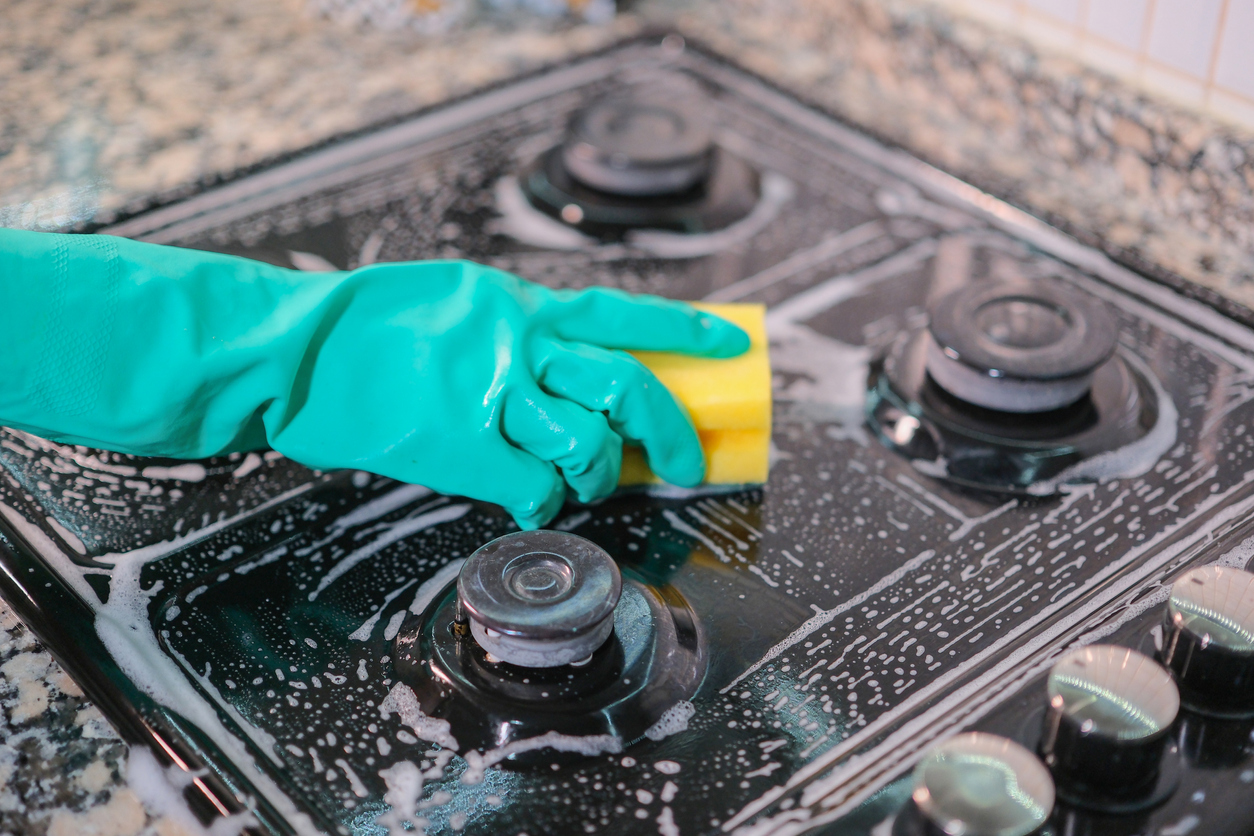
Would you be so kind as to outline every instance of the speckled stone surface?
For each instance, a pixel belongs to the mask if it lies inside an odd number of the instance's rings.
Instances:
[[[127,747],[102,715],[20,621],[5,602],[0,599],[0,836],[186,836],[186,830],[174,820],[150,815],[125,782]]]
[[[1248,305],[1254,305],[1254,135],[1145,97],[1118,82],[917,0],[648,0],[608,25],[524,24],[496,15],[467,21],[444,36],[345,25],[310,14],[302,0],[9,0],[4,11],[8,45],[0,58],[0,225],[49,228],[108,218],[141,200],[398,116],[661,24],[677,26],[800,95],[1085,238],[1177,274]]]
[[[1037,53],[1030,45],[917,0],[730,0],[719,3],[700,3],[675,14],[677,25],[763,75],[956,175],[1049,220],[1090,243],[1165,269],[1249,306],[1254,306],[1254,134],[1151,98],[1069,59]]]
[[[661,25],[673,25],[820,106],[1087,239],[1254,307],[1254,136],[1137,94],[1101,75],[914,0],[698,0],[645,2],[606,25],[489,19],[439,36],[347,26],[309,14],[302,0],[5,0],[0,55],[0,225],[50,229],[108,219],[159,195],[399,116]],[[124,782],[126,747],[24,626],[0,602],[0,834],[177,835],[177,822],[150,816]]]
[[[5,48],[0,51],[0,208],[1,225],[47,227],[107,214],[134,201],[215,174],[233,171],[339,134],[360,129],[604,45],[635,32],[637,19],[624,17],[606,26],[547,23],[533,26],[469,25],[434,38],[406,29],[354,28],[308,13],[300,0],[6,0],[3,15]]]

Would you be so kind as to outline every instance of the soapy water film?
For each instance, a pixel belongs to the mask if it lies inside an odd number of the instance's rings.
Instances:
[[[878,449],[853,425],[794,416],[855,408],[858,390],[820,388],[823,398],[792,399],[816,380],[785,360],[777,411],[776,460],[765,496],[753,492],[628,503],[633,513],[579,508],[556,522],[626,555],[653,550],[664,540],[746,576],[748,595],[785,603],[792,621],[779,641],[735,672],[714,691],[708,685],[672,737],[632,745],[616,740],[544,740],[543,745],[605,753],[547,776],[491,769],[503,752],[469,752],[454,758],[449,729],[422,715],[387,663],[387,648],[407,610],[420,610],[474,546],[511,529],[509,521],[489,509],[361,474],[313,475],[277,457],[252,454],[175,471],[134,467],[126,457],[89,453],[10,432],[4,440],[5,465],[36,495],[61,497],[58,508],[124,509],[152,519],[130,536],[167,542],[131,551],[108,539],[128,527],[88,528],[71,513],[29,539],[59,553],[64,575],[75,576],[66,560],[89,551],[97,568],[78,569],[80,595],[98,603],[101,638],[127,627],[152,639],[111,640],[115,657],[138,656],[128,674],[143,683],[158,645],[181,666],[158,672],[148,691],[186,712],[185,677],[232,719],[264,757],[279,764],[350,827],[424,820],[451,828],[509,810],[500,800],[530,790],[569,799],[562,813],[600,827],[640,810],[661,833],[677,821],[675,797],[720,819],[738,811],[727,799],[749,802],[803,765],[866,730],[951,668],[1102,576],[1134,561],[1153,529],[1222,506],[1249,486],[1238,464],[1249,456],[1243,427],[1214,421],[1215,414],[1242,410],[1249,394],[1233,386],[1225,403],[1180,396],[1182,432],[1208,427],[1206,456],[1179,448],[1140,478],[1074,488],[1059,500],[1030,507],[1015,499],[990,505],[949,493]],[[208,491],[225,501],[197,519],[170,518],[191,495],[202,504]],[[232,595],[237,584],[294,592],[241,607]],[[283,496],[270,511],[229,526],[232,516]],[[882,567],[885,551],[900,556],[893,570],[873,579],[859,568]],[[215,660],[223,629],[242,639]],[[102,541],[89,545],[72,533],[94,529]],[[0,510],[13,525],[24,525],[7,504]],[[702,739],[698,752],[682,745],[686,735]],[[1170,349],[1175,341],[1151,332],[1151,339]],[[865,357],[867,351],[845,344],[849,357]],[[1209,373],[1238,374],[1212,361]],[[342,703],[358,704],[341,719]],[[889,509],[878,522],[870,509]]]
[[[343,249],[317,255],[331,265],[485,251],[492,263],[559,287],[590,283],[769,304],[777,405],[771,479],[763,490],[631,494],[589,509],[570,505],[555,525],[592,538],[635,572],[682,586],[699,572],[709,583],[696,607],[707,623],[749,618],[746,640],[713,646],[710,675],[692,704],[679,704],[644,740],[537,738],[494,750],[465,752],[442,722],[424,717],[390,665],[389,647],[407,611],[420,610],[475,547],[513,528],[499,510],[359,473],[314,474],[273,454],[251,453],[203,463],[155,462],[56,445],[11,431],[0,442],[8,478],[0,512],[95,610],[98,633],[130,678],[158,702],[188,718],[250,775],[262,793],[306,833],[315,827],[288,798],[293,789],[324,820],[358,832],[471,831],[701,832],[746,822],[800,775],[834,785],[847,755],[864,750],[863,770],[898,724],[942,704],[947,682],[1011,651],[1110,577],[1150,570],[1250,510],[1254,452],[1246,440],[1253,363],[1246,357],[874,172],[856,172],[795,139],[794,162],[763,150],[760,161],[799,185],[790,211],[755,237],[752,254],[722,253],[691,263],[514,250],[485,234],[496,176],[463,145],[440,158],[208,234],[220,246],[270,246],[343,214]],[[867,363],[903,330],[920,324],[928,298],[968,276],[1058,274],[1114,303],[1123,342],[1161,380],[1178,415],[1177,442],[1155,462],[1123,461],[1111,482],[1069,487],[1061,497],[1030,501],[952,491],[881,448],[861,423]],[[503,759],[528,748],[553,754],[553,765],[514,770]],[[745,115],[734,126],[749,137],[767,128]]]

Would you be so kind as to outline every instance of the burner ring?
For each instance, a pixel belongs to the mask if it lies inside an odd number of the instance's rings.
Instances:
[[[648,89],[608,97],[578,112],[571,121],[568,136],[561,150],[562,163],[571,176],[588,187],[620,196],[641,197],[683,193],[707,178],[710,169],[713,146],[713,121],[707,104],[687,91]]]
[[[537,668],[515,665],[501,659],[456,629],[457,595],[455,583],[444,588],[421,614],[407,616],[391,647],[400,679],[414,689],[424,714],[449,721],[454,735],[463,746],[486,749],[552,732],[573,736],[612,735],[627,744],[639,738],[679,701],[691,699],[705,677],[708,661],[705,636],[695,611],[682,593],[667,584],[656,588],[629,578],[622,581],[621,600],[609,620],[613,626],[608,639],[584,658],[563,666]],[[546,764],[554,760],[554,752],[539,754],[520,753],[505,763],[524,766],[541,756]]]
[[[470,631],[480,645],[499,659],[528,667],[554,667],[587,657],[605,641],[613,627],[612,616],[621,592],[621,577],[615,562],[604,550],[584,538],[557,530],[510,533],[479,548],[466,560],[457,582],[459,604],[470,623]]]
[[[1113,356],[1117,333],[1113,320],[1102,304],[1075,293],[1056,281],[1037,280],[1028,282],[971,284],[941,299],[931,310],[926,366],[933,380],[952,395],[985,408],[1018,413],[1050,411],[1078,401],[1090,387],[1093,371]]]

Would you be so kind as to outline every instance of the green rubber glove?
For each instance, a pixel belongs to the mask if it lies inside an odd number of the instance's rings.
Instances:
[[[704,477],[703,453],[686,411],[650,372],[620,349],[675,351],[714,357],[731,357],[748,349],[749,337],[733,325],[684,304],[610,290],[552,291],[492,268],[460,261],[382,264],[342,273],[301,273],[241,258],[99,236],[71,236],[0,229],[0,307],[7,331],[0,367],[0,423],[59,441],[141,455],[198,458],[268,446],[314,469],[356,468],[503,505],[523,528],[540,527],[561,509],[567,483],[584,502],[606,497],[617,485],[623,440],[642,446],[655,473],[675,485],[694,486]]]

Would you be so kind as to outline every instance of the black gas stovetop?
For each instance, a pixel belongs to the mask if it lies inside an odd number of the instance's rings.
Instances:
[[[460,707],[415,698],[412,650],[468,554],[516,528],[498,508],[357,472],[316,473],[265,451],[193,463],[133,458],[0,431],[2,592],[130,741],[149,747],[198,814],[273,833],[679,833],[754,832],[903,833],[913,765],[934,745],[966,729],[991,731],[1039,749],[1050,666],[1072,647],[1104,642],[1161,654],[1165,586],[1188,567],[1217,563],[1242,569],[1254,552],[1254,443],[1254,331],[1118,265],[1029,216],[822,114],[673,35],[623,46],[308,153],[105,229],[141,240],[240,254],[312,271],[425,258],[470,257],[553,287],[607,286],[680,298],[766,303],[772,346],[775,427],[769,483],[743,489],[627,490],[597,506],[568,505],[551,527],[592,540],[616,560],[634,595],[691,615],[701,673],[635,722],[548,746],[532,717],[581,711],[597,686],[538,696],[516,675],[517,699],[494,702],[495,740],[440,723]],[[970,284],[1047,284],[1109,317],[1113,350],[1079,405],[1026,416],[966,406],[923,373],[924,336],[937,299]],[[1059,787],[1053,827],[1069,833],[1247,833],[1254,825],[1254,744],[1249,723],[1183,711],[1169,734],[1170,767],[1152,799],[1102,806]],[[638,160],[571,151],[572,114],[635,90],[672,91],[709,109],[667,172],[679,185],[614,180]]]

